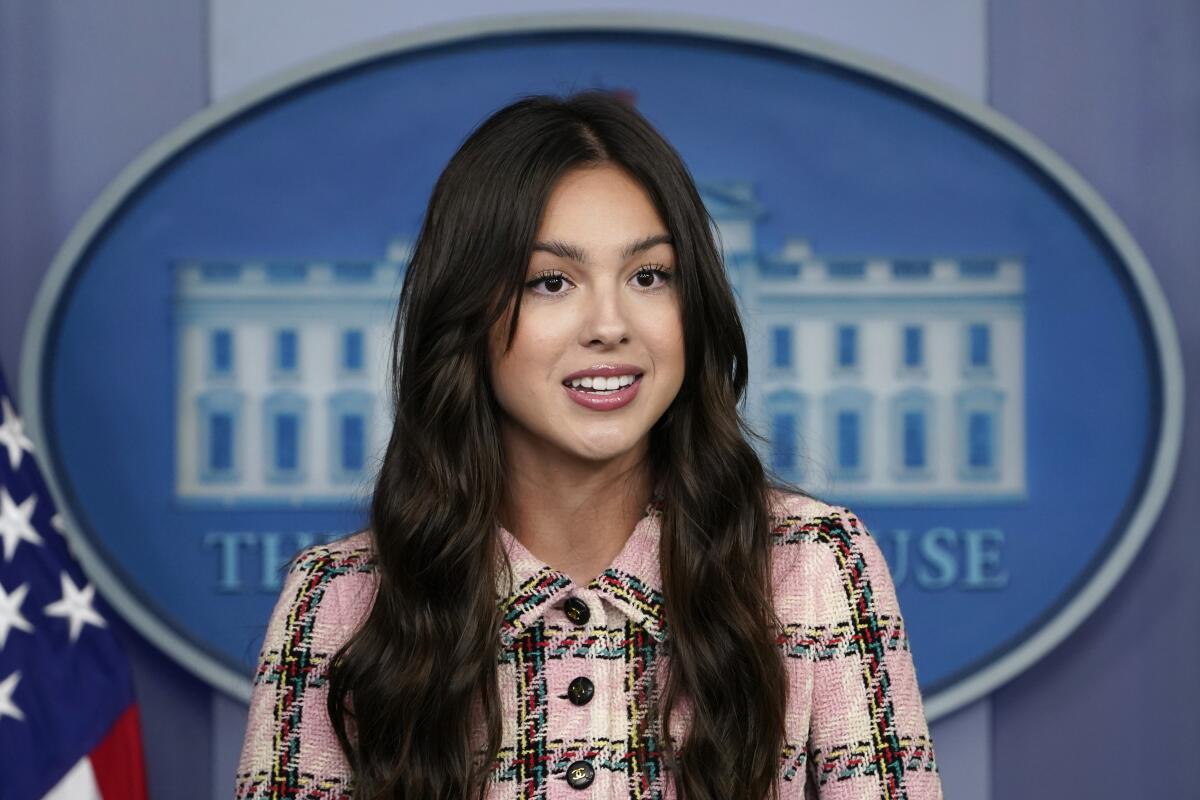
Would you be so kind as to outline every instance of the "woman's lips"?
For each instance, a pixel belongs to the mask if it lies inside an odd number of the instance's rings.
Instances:
[[[623,407],[632,401],[638,392],[642,377],[640,374],[631,384],[611,393],[601,394],[571,387],[564,384],[565,390],[570,398],[580,405],[591,410],[606,411],[614,410]]]

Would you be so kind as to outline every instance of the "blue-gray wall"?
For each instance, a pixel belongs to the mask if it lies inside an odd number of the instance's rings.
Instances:
[[[78,219],[121,168],[207,102],[207,0],[121,0],[96,3],[59,0],[0,0],[0,360],[13,394],[19,398],[19,354],[27,318],[38,286],[56,251]],[[130,654],[140,709],[151,797],[175,800],[213,800],[211,691],[117,618],[109,621]]]
[[[990,104],[1046,142],[1089,181],[1124,222],[1154,268],[1178,325],[1186,373],[1193,386],[1187,403],[1183,447],[1175,483],[1158,524],[1130,570],[1088,620],[1040,663],[993,694],[994,798],[1196,798],[1200,792],[1189,771],[1200,745],[1200,595],[1200,539],[1194,534],[1200,509],[1200,433],[1197,427],[1198,395],[1194,387],[1200,365],[1200,319],[1192,308],[1200,296],[1200,223],[1200,4],[1192,0],[992,0],[989,14]]]
[[[1053,147],[1095,187],[1123,220],[1150,260],[1173,308],[1189,374],[1200,364],[1200,319],[1183,303],[1200,298],[1200,272],[1193,264],[1200,245],[1200,4],[1189,0],[992,0],[988,11],[989,103]],[[99,192],[139,152],[207,103],[208,0],[116,0],[99,4],[46,0],[0,0],[0,361],[14,390],[19,377],[20,348],[33,296],[59,244]],[[991,798],[1172,798],[1196,796],[1190,758],[1200,747],[1200,688],[1194,678],[1200,663],[1200,544],[1187,520],[1200,518],[1200,496],[1180,489],[1200,485],[1200,443],[1193,413],[1188,415],[1176,485],[1157,527],[1128,573],[1093,616],[1043,661],[992,694],[989,735],[974,734],[979,747],[990,749]],[[152,797],[209,800],[231,787],[229,760],[241,744],[225,735],[238,714],[119,620],[113,625],[130,653],[140,704]],[[960,724],[952,718],[938,724],[936,736]],[[978,719],[960,729],[979,731]],[[1194,391],[1187,409],[1198,410]]]

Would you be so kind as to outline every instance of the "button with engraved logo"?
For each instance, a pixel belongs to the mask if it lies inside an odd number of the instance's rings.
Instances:
[[[571,622],[577,625],[582,625],[588,621],[590,614],[589,608],[585,602],[577,597],[570,597],[565,601],[564,606],[565,614]]]
[[[572,788],[581,789],[588,787],[592,782],[594,778],[594,770],[592,766],[589,762],[580,760],[571,763],[567,769],[567,781]]]
[[[568,697],[572,703],[578,706],[584,705],[593,697],[594,691],[594,684],[590,679],[584,676],[578,676],[571,681],[567,691]]]

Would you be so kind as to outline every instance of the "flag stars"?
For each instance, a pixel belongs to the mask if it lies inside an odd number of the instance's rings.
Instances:
[[[5,647],[9,632],[15,628],[27,632],[33,632],[34,628],[20,612],[20,607],[24,600],[29,588],[29,584],[23,584],[10,594],[6,592],[2,584],[0,584],[0,651]]]
[[[2,542],[5,562],[11,561],[17,547],[22,540],[35,544],[42,544],[43,541],[30,522],[37,499],[36,494],[30,494],[20,505],[16,504],[6,488],[0,486],[0,542]]]
[[[20,720],[24,720],[23,712],[16,706],[12,699],[16,686],[20,679],[20,672],[16,671],[0,682],[0,720],[7,716]]]
[[[0,396],[0,405],[3,411],[3,421],[0,425],[0,444],[6,448],[11,467],[15,472],[22,459],[22,450],[33,453],[33,445],[31,441],[24,433],[22,424],[7,396]]]
[[[60,576],[62,591],[61,599],[45,607],[44,613],[49,616],[55,616],[68,619],[70,624],[70,640],[73,644],[78,638],[82,629],[85,624],[92,624],[98,627],[105,627],[105,621],[91,606],[94,599],[94,586],[88,583],[82,590],[76,586],[66,572],[62,572]]]

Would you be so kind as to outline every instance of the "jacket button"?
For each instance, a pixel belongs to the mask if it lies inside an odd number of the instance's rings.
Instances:
[[[578,676],[571,681],[567,690],[570,701],[577,706],[581,706],[587,703],[593,697],[594,691],[594,684],[590,679],[584,676]]]
[[[566,615],[571,622],[577,625],[582,625],[588,621],[590,614],[589,608],[585,602],[577,597],[570,597],[565,601],[564,608]]]
[[[567,769],[567,781],[572,788],[579,789],[585,788],[592,783],[594,776],[594,770],[592,766],[589,762],[580,760],[571,763]]]

